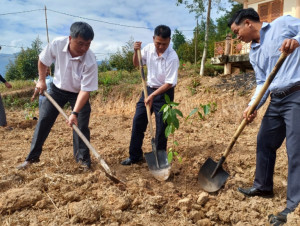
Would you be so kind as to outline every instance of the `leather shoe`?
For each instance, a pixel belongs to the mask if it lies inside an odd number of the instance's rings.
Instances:
[[[253,187],[249,188],[240,188],[239,186],[238,191],[249,197],[257,196],[265,198],[272,198],[274,195],[273,191],[263,191]]]
[[[32,164],[30,161],[24,161],[24,162],[16,167],[18,170],[26,169],[28,167]]]
[[[276,215],[271,214],[271,215],[268,216],[268,220],[271,226],[272,225],[277,226],[284,225],[287,221],[287,215],[293,211],[288,208],[285,208],[284,210]]]
[[[121,162],[122,165],[129,165],[138,163],[142,161],[144,159],[142,157],[137,160],[132,160],[130,157],[126,159]]]

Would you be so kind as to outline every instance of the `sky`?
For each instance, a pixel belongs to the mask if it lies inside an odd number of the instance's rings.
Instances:
[[[172,32],[176,29],[181,30],[187,39],[191,39],[196,22],[194,13],[190,13],[184,5],[176,6],[176,0],[73,0],[0,0],[0,29],[1,33],[0,42],[1,47],[0,54],[10,54],[19,52],[21,47],[25,48],[30,47],[33,42],[38,36],[43,43],[43,48],[47,43],[47,37],[45,17],[45,5],[47,9],[47,18],[49,38],[50,42],[56,37],[69,35],[69,29],[71,24],[76,21],[82,21],[86,22],[92,26],[95,34],[95,36],[90,47],[95,54],[98,60],[108,59],[110,55],[121,49],[130,39],[137,41],[142,41],[142,46],[152,42],[153,31],[156,26],[162,24],[168,25],[171,28]],[[213,9],[212,14],[213,19],[223,14],[214,10]],[[221,3],[228,7],[227,0],[222,0]]]

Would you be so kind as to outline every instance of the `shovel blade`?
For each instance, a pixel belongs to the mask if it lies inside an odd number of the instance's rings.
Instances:
[[[164,181],[168,179],[171,171],[171,166],[168,162],[167,156],[167,152],[164,150],[158,150],[157,153],[157,159],[154,152],[145,153],[145,158],[148,165],[148,167],[151,173],[156,179],[160,181]]]
[[[229,175],[221,166],[217,171],[213,178],[211,176],[215,169],[217,165],[217,163],[215,162],[210,158],[209,157],[201,168],[198,174],[198,181],[202,189],[208,192],[215,192],[219,190],[225,183]]]

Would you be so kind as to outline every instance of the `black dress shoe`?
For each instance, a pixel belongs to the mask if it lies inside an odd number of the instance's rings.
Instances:
[[[138,163],[142,161],[144,159],[142,157],[137,160],[132,160],[130,157],[126,159],[121,162],[122,165],[129,165]]]
[[[271,226],[272,225],[277,226],[284,225],[287,221],[287,215],[293,211],[288,208],[285,208],[284,210],[276,215],[271,214],[271,215],[268,216],[268,220]]]
[[[253,187],[249,188],[240,188],[239,186],[238,191],[239,191],[245,195],[249,197],[257,196],[267,198],[272,198],[274,195],[273,191],[263,191]]]

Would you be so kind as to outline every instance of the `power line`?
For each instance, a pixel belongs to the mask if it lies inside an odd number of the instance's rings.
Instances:
[[[113,25],[127,27],[135,28],[144,29],[153,30],[152,28],[146,27],[137,26],[127,25],[115,23],[105,21],[94,19],[87,18],[79,16],[72,15],[67,13],[57,11],[49,9],[46,10],[50,11],[60,14],[66,15],[68,16],[75,17],[87,20],[99,22]]]
[[[43,10],[45,9],[37,9],[33,10],[23,11],[18,12],[4,13],[0,14],[0,16],[8,15],[15,14],[25,13],[37,11]]]
[[[0,44],[0,46],[3,46],[13,48],[22,48],[24,47],[16,46],[9,46],[11,45]]]

